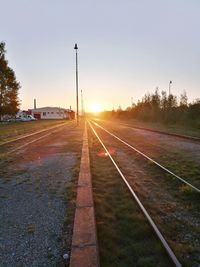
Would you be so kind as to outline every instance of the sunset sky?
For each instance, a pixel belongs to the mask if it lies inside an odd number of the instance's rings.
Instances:
[[[21,109],[33,108],[33,99],[37,98],[37,107],[48,106],[75,107],[75,57],[74,42],[78,43],[79,63],[79,88],[83,90],[85,106],[88,111],[95,102],[103,109],[109,109],[116,108],[120,105],[124,108],[131,105],[131,97],[135,103],[148,91],[153,92],[158,85],[160,90],[168,90],[169,81],[173,80],[172,93],[179,95],[185,89],[190,101],[200,97],[200,36],[199,32],[200,26],[200,0],[194,0],[117,0],[84,0],[73,1],[65,0],[9,0],[1,1],[1,17],[2,25],[0,33],[0,41],[6,41],[7,58],[11,67],[15,70],[17,78],[21,83],[20,98],[22,102]]]

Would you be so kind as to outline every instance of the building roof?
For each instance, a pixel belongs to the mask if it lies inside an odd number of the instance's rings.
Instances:
[[[75,112],[72,110],[59,107],[50,107],[46,106],[48,107],[42,107],[34,109],[28,109],[34,112],[48,110],[46,109],[51,110],[63,110],[69,112]]]

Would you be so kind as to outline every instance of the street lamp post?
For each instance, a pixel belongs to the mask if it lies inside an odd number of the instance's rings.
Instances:
[[[74,48],[76,51],[76,100],[77,114],[77,127],[79,124],[79,114],[78,99],[78,52],[77,54],[78,47],[76,43],[75,44]]]
[[[170,79],[169,86],[169,96],[171,93],[171,87],[172,81]]]

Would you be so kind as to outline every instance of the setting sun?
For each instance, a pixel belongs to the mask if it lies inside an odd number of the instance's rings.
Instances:
[[[92,111],[90,112],[97,113],[102,111],[102,106],[98,103],[93,103],[91,106],[90,110]]]

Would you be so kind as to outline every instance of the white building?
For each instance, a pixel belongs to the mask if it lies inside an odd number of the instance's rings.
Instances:
[[[71,109],[66,109],[58,107],[41,107],[43,108],[30,109],[29,111],[32,116],[37,119],[74,119],[74,115],[75,115],[74,111],[70,110]]]

